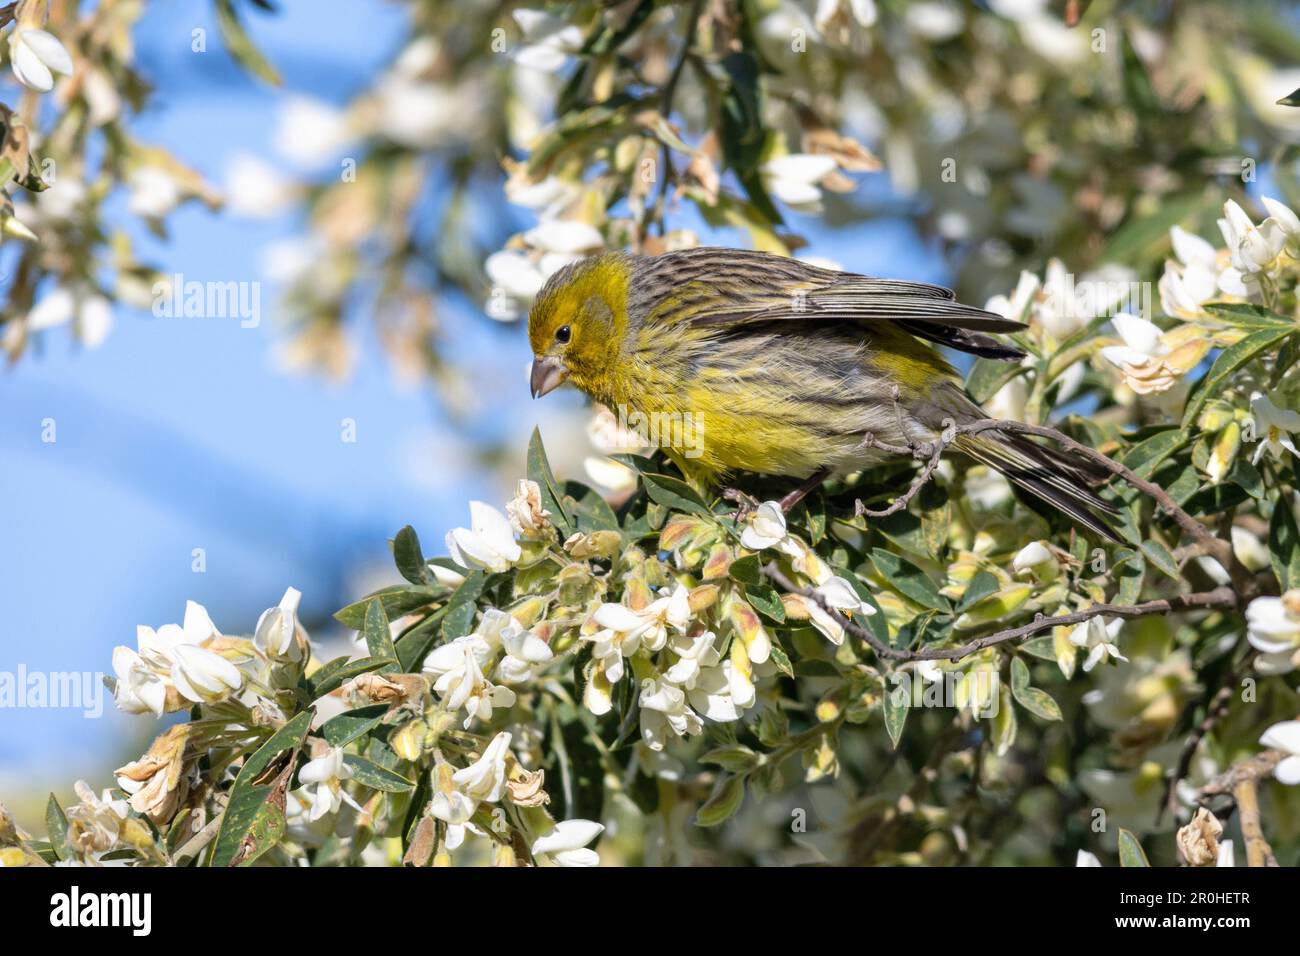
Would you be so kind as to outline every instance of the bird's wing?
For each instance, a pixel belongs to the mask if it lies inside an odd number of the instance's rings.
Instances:
[[[1023,352],[984,333],[1017,331],[1026,327],[1001,315],[958,302],[950,290],[926,283],[876,278],[830,270],[792,259],[759,252],[703,248],[662,255],[640,261],[638,283],[656,303],[668,303],[666,309],[645,303],[656,319],[671,321],[684,318],[695,326],[741,327],[752,324],[778,322],[807,322],[811,330],[834,320],[859,324],[892,323],[921,338],[978,355],[1009,359],[1023,357]]]

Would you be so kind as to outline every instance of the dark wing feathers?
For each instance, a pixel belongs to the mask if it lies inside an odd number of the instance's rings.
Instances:
[[[1019,359],[1026,353],[982,333],[1009,333],[1025,327],[1000,315],[958,302],[950,290],[931,284],[893,279],[872,278],[822,268],[796,260],[759,252],[702,248],[638,259],[636,265],[640,287],[669,290],[692,297],[691,324],[736,326],[777,321],[838,321],[862,323],[890,322],[916,336],[964,352],[998,359]],[[694,282],[716,293],[695,297],[686,290]]]

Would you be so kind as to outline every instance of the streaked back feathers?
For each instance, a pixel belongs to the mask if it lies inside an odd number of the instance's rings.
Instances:
[[[704,422],[704,439],[699,448],[670,450],[684,469],[704,483],[716,483],[732,470],[802,478],[825,468],[840,472],[860,469],[884,455],[861,444],[867,432],[894,446],[933,440],[949,417],[960,424],[984,417],[982,411],[967,397],[953,369],[930,342],[977,355],[1012,360],[1025,354],[989,334],[1014,332],[1024,327],[1002,316],[957,302],[949,290],[923,283],[863,277],[760,252],[703,247],[651,257],[608,253],[565,267],[550,278],[538,296],[529,319],[530,340],[536,357],[562,361],[573,384],[600,402],[645,414],[694,415]],[[1100,534],[1114,536],[1099,513],[1110,509],[1089,487],[1093,477],[1080,462],[1022,437],[987,432],[959,444],[958,449],[1003,472],[1012,481]]]

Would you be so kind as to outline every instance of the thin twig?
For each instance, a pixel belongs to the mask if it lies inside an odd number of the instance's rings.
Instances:
[[[1173,812],[1177,804],[1177,786],[1188,774],[1200,743],[1227,713],[1242,678],[1253,664],[1256,654],[1247,655],[1237,666],[1232,669],[1224,683],[1209,700],[1204,717],[1187,737],[1174,770],[1167,782],[1163,798],[1159,808],[1156,823],[1160,822],[1166,812]]]
[[[873,633],[850,620],[838,617],[848,631],[871,646],[880,656],[898,661],[939,660],[958,660],[991,646],[1028,637],[1061,626],[1072,626],[1102,615],[1124,618],[1135,618],[1184,610],[1228,609],[1238,607],[1238,595],[1227,585],[1212,590],[1148,601],[1133,605],[1095,604],[1083,610],[1065,615],[1048,616],[1038,615],[1029,623],[987,635],[955,647],[912,650],[893,647],[883,642]],[[814,588],[798,586],[772,562],[762,567],[762,573],[786,592],[801,595],[818,603],[826,612],[835,616],[836,612]]]
[[[662,91],[659,112],[665,122],[669,122],[677,88],[694,44],[703,5],[702,0],[693,0],[688,12],[681,53]],[[641,233],[643,237],[652,221],[659,224],[661,235],[664,230],[663,216],[670,180],[674,178],[670,148],[665,144],[662,148],[662,165],[658,194],[652,210],[648,206],[641,222]]]
[[[1258,802],[1258,781],[1254,779],[1242,779],[1234,787],[1233,794],[1236,801],[1242,832],[1246,847],[1247,865],[1251,867],[1278,867],[1278,862],[1262,831],[1261,818]]]

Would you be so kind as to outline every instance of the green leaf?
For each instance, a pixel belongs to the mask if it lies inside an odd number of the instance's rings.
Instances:
[[[997,577],[988,571],[979,570],[971,579],[961,599],[955,609],[955,613],[961,613],[988,596],[998,591],[1000,587]]]
[[[1242,328],[1263,329],[1286,329],[1296,332],[1296,321],[1292,319],[1259,305],[1248,303],[1225,302],[1205,303],[1204,310],[1228,320],[1232,325]]]
[[[48,800],[45,815],[46,829],[51,849],[58,859],[63,860],[68,858],[69,850],[67,843],[67,838],[69,823],[66,814],[59,803],[55,795],[51,793]]]
[[[641,477],[648,496],[657,503],[670,510],[680,511],[710,518],[715,517],[701,496],[684,481],[669,475],[652,473],[642,473]]]
[[[350,629],[359,631],[363,629],[369,605],[374,600],[379,600],[387,617],[392,620],[435,603],[447,595],[444,587],[398,585],[381,590],[336,612],[334,616],[337,621]]]
[[[751,554],[733,561],[729,567],[729,576],[737,582],[748,585],[759,585],[764,583],[764,578],[761,572],[761,560],[759,554]]]
[[[1189,436],[1178,428],[1172,427],[1167,430],[1158,432],[1131,446],[1125,451],[1120,462],[1143,478],[1150,478],[1157,467],[1187,443]]]
[[[381,672],[393,673],[399,670],[398,656],[392,640],[388,617],[385,613],[381,601],[373,598],[367,610],[362,635],[372,658],[389,661],[380,668]]]
[[[905,679],[895,687],[886,689],[882,699],[882,707],[885,728],[890,740],[892,749],[897,749],[911,706],[912,700],[910,691],[911,683]]]
[[[1166,575],[1176,580],[1180,580],[1180,572],[1175,558],[1165,546],[1153,539],[1142,542],[1141,549],[1142,553],[1149,562]]]
[[[1150,863],[1137,838],[1132,832],[1124,828],[1120,828],[1118,834],[1118,846],[1119,858],[1121,867],[1149,867]]]
[[[1115,602],[1122,605],[1136,604],[1140,596],[1145,575],[1146,561],[1140,552],[1127,552],[1128,556],[1116,562],[1111,570],[1118,579],[1118,588],[1115,598]]]
[[[603,497],[593,489],[576,481],[565,481],[562,487],[566,509],[576,524],[577,530],[586,533],[604,530],[621,530],[615,513]]]
[[[313,701],[335,690],[348,680],[359,675],[380,669],[393,663],[391,659],[367,657],[356,660],[350,660],[345,657],[336,659],[323,666],[308,679],[309,693]]]
[[[695,822],[697,826],[704,827],[717,826],[732,816],[743,804],[745,792],[745,777],[738,775],[720,777],[709,799],[702,805],[697,813]]]
[[[1024,367],[1012,362],[986,358],[977,358],[966,379],[966,389],[978,404],[987,402],[1005,385],[1015,377],[1027,371]]]
[[[903,595],[919,603],[924,607],[937,609],[946,612],[951,608],[950,602],[940,594],[932,580],[919,568],[897,555],[876,547],[871,554],[872,563],[880,575]]]
[[[998,688],[999,699],[998,710],[992,719],[992,739],[997,755],[1002,756],[1009,752],[1015,741],[1018,733],[1018,723],[1012,701],[1012,695],[1007,687],[1002,686]]]
[[[411,526],[407,525],[396,534],[391,544],[397,570],[409,582],[416,585],[428,584],[430,576],[425,561],[417,534]]]
[[[1280,590],[1284,592],[1292,588],[1300,587],[1300,532],[1289,502],[1289,496],[1285,495],[1275,505],[1269,526],[1268,545],[1272,565],[1279,582]]]
[[[1062,719],[1062,714],[1056,701],[1047,693],[1029,685],[1030,677],[1029,669],[1022,658],[1014,657],[1011,664],[1011,688],[1014,699],[1036,716],[1049,721],[1057,721]]]
[[[1259,354],[1278,345],[1284,340],[1295,334],[1296,330],[1293,326],[1286,328],[1267,328],[1250,334],[1223,351],[1200,383],[1186,405],[1181,425],[1184,430],[1188,429],[1197,421],[1202,407],[1209,398],[1221,393],[1231,375]]]
[[[1054,638],[1048,635],[1033,638],[1021,644],[1019,648],[1022,652],[1039,659],[1051,662],[1056,662],[1055,643]]]
[[[320,727],[320,733],[332,746],[343,747],[362,736],[381,723],[388,710],[387,705],[377,704],[341,713],[327,721]]]
[[[282,81],[278,73],[251,41],[238,17],[233,0],[216,0],[216,11],[219,28],[229,52],[235,60],[252,73],[274,86],[280,86]]]
[[[544,449],[539,429],[535,428],[530,438],[527,454],[527,477],[539,485],[542,508],[550,512],[552,523],[561,530],[562,536],[566,537],[574,531],[574,525],[567,512],[562,505],[558,485],[552,471]]]
[[[727,746],[715,748],[700,755],[699,762],[713,764],[733,773],[743,773],[753,769],[760,763],[760,756],[749,747],[738,743]]]
[[[352,779],[363,785],[382,792],[400,793],[412,790],[415,786],[414,782],[401,775],[374,762],[368,758],[353,754],[344,754],[344,762],[353,772]]]
[[[788,655],[783,647],[779,644],[774,635],[771,638],[771,660],[780,673],[788,677],[794,677],[794,670]]]
[[[279,757],[286,752],[296,753],[309,732],[314,711],[308,710],[294,717],[278,730],[245,761],[231,789],[227,806],[223,814],[215,842],[211,865],[215,867],[227,867],[234,861],[241,846],[261,816],[263,831],[273,823],[265,819],[262,808],[273,794],[273,786],[256,783]],[[258,852],[264,852],[265,846],[257,844]]]
[[[778,592],[771,586],[764,584],[747,586],[744,593],[751,604],[761,615],[778,624],[783,624],[786,620],[784,605]]]
[[[287,832],[287,823],[284,811],[273,801],[268,799],[261,803],[247,831],[248,849],[240,858],[237,865],[241,867],[249,866],[279,842]]]

